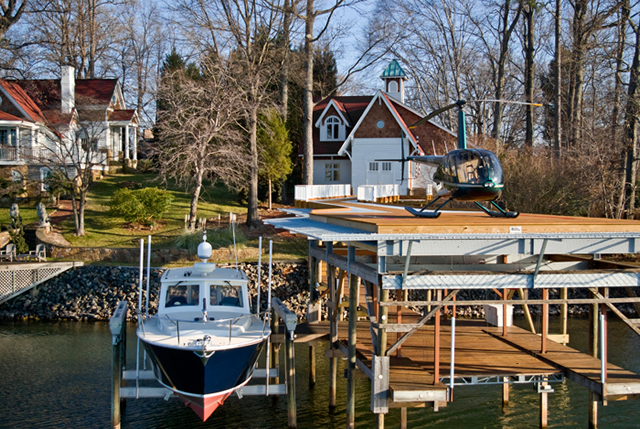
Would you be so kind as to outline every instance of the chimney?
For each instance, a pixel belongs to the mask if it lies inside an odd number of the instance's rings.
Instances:
[[[61,98],[61,110],[63,114],[68,114],[72,112],[75,106],[75,71],[74,67],[66,65],[61,66],[60,92]]]

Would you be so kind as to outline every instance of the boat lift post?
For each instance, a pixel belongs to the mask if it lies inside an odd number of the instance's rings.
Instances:
[[[111,414],[112,428],[119,429],[121,420],[121,405],[124,401],[120,395],[120,389],[123,381],[122,376],[126,359],[126,320],[128,308],[128,304],[126,300],[120,301],[109,323],[110,330],[112,335],[112,399]]]
[[[297,315],[285,306],[279,298],[275,297],[270,301],[274,312],[284,323],[286,328],[285,341],[285,356],[286,378],[287,407],[288,415],[288,422],[289,428],[293,428],[297,427],[297,415],[295,383],[295,356],[294,349],[295,329],[297,325]]]

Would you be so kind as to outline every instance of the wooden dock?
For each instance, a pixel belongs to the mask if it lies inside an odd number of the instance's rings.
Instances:
[[[298,210],[296,218],[272,220],[274,226],[309,237],[310,294],[318,287],[328,295],[328,321],[318,321],[318,302],[310,302],[309,323],[297,328],[298,341],[325,336],[330,340],[330,404],[335,402],[335,358],[347,356],[347,428],[355,427],[354,373],[358,368],[372,380],[372,408],[378,428],[384,428],[384,416],[390,408],[431,405],[436,410],[454,398],[455,385],[500,384],[503,388],[503,401],[508,402],[509,385],[522,382],[535,385],[540,395],[540,428],[548,425],[548,395],[554,392],[550,384],[568,378],[589,389],[589,427],[597,427],[597,406],[609,401],[635,399],[640,396],[640,376],[610,363],[601,364],[599,349],[607,360],[607,317],[619,317],[640,336],[640,323],[624,315],[616,306],[628,302],[640,310],[640,267],[603,260],[607,254],[640,254],[640,221],[523,214],[515,218],[492,218],[479,211],[446,211],[436,219],[415,218],[401,207],[360,203],[354,200],[311,201],[306,210]],[[589,350],[586,354],[552,340],[556,337],[568,342],[566,319],[570,303],[590,306]],[[448,309],[490,304],[499,312],[490,326],[485,322],[442,318]],[[508,308],[518,304],[528,316],[530,304],[542,307],[542,335],[528,318],[530,331],[509,325]],[[562,331],[559,336],[549,335],[549,307],[552,303],[561,306]],[[458,291],[484,290],[485,299],[472,299]],[[583,289],[585,298],[568,298],[569,289]],[[615,288],[626,292],[625,298],[611,298],[609,292]],[[348,323],[341,320],[348,303]],[[423,308],[423,314],[413,313],[412,309]]]

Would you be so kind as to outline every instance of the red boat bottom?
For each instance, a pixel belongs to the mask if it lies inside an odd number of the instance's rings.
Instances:
[[[204,423],[219,406],[223,404],[226,399],[233,391],[229,391],[220,394],[203,397],[193,396],[182,394],[178,394],[185,404],[185,405],[189,407],[201,418]]]

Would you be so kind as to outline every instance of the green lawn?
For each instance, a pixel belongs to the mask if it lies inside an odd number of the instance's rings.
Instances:
[[[133,228],[121,218],[109,215],[107,203],[114,192],[119,189],[122,182],[136,182],[145,187],[164,187],[153,179],[157,176],[137,174],[121,174],[108,176],[94,184],[89,193],[88,203],[85,212],[85,236],[79,237],[75,236],[73,217],[69,217],[60,225],[64,236],[73,246],[82,247],[138,247],[140,239],[152,234],[152,246],[157,247],[174,247],[177,238],[185,233],[184,226],[185,215],[189,213],[191,194],[176,186],[167,187],[174,194],[174,200],[171,208],[165,215],[162,223],[155,230]],[[213,186],[205,186],[198,202],[198,218],[217,219],[219,213],[223,218],[231,212],[241,215],[246,214],[247,208],[239,202],[237,195],[229,191],[223,185],[217,184]],[[298,259],[305,256],[308,250],[306,240],[290,240],[274,241],[274,253],[278,253],[277,259]],[[243,243],[244,247],[257,247],[257,238]],[[208,228],[217,227],[217,220],[214,225],[208,224]],[[38,216],[32,210],[36,221]]]
[[[38,217],[37,212],[34,208],[24,207],[26,208],[20,207],[20,215],[23,221],[23,225],[27,225],[38,222]],[[10,208],[0,208],[0,224],[5,230],[10,225],[11,221],[10,212]]]

